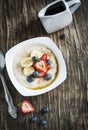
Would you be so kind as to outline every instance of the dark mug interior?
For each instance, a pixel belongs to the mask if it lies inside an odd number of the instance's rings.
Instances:
[[[66,7],[63,1],[58,1],[60,2],[57,2],[48,7],[45,13],[45,16],[50,15],[54,15],[58,13],[60,13],[66,10]]]

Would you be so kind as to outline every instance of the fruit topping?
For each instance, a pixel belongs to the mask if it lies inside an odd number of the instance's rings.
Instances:
[[[34,63],[34,68],[38,71],[47,73],[47,65],[45,61],[41,60],[38,62]]]
[[[46,74],[44,78],[44,79],[48,81],[49,80],[51,79],[51,74]]]
[[[32,67],[27,67],[23,69],[23,74],[26,76],[28,76],[34,72],[34,68]]]
[[[39,59],[35,56],[33,56],[32,59],[33,62],[37,62],[38,60]]]
[[[42,55],[41,60],[47,61],[47,54],[43,54],[43,57]]]
[[[38,77],[39,76],[39,72],[38,71],[34,71],[32,75],[34,76],[32,77]]]
[[[34,107],[32,105],[28,100],[24,100],[23,102],[18,104],[18,106],[20,109],[22,113],[29,113],[34,111]]]
[[[50,59],[47,59],[48,55],[44,53],[43,55],[39,50],[39,52],[35,50],[33,50],[30,55],[32,57],[28,57],[28,56],[22,59],[21,61],[21,65],[23,68],[23,73],[26,77],[27,81],[31,83],[32,82],[34,81],[34,78],[44,78],[46,80],[50,80],[51,79],[51,75],[46,73],[49,72],[47,71],[51,68],[50,64],[51,66],[51,62]]]
[[[39,72],[39,76],[37,77],[42,78],[47,74],[45,72]]]
[[[25,57],[27,58],[23,58],[21,61],[21,66],[24,67],[28,67],[32,66],[33,62],[31,58],[32,57]]]
[[[44,113],[48,113],[49,112],[49,108],[46,106],[42,108],[41,112]]]
[[[29,82],[33,82],[34,80],[33,76],[31,75],[30,74],[27,78],[28,83]]]
[[[51,63],[51,62],[48,58],[47,63],[49,66]]]

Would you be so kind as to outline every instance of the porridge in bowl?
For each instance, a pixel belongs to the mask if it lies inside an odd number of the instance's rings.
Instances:
[[[13,60],[13,66],[12,64],[13,69],[13,73],[17,81],[23,86],[27,88],[36,90],[47,87],[55,80],[58,72],[58,65],[57,60],[54,54],[50,49],[45,46],[41,45],[36,45],[36,44],[34,45],[29,45],[25,47],[21,48],[21,50],[17,52]]]

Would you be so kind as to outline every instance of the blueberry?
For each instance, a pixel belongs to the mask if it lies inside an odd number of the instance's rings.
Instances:
[[[29,82],[33,82],[34,79],[32,75],[29,75],[27,78],[28,83]]]
[[[44,113],[45,113],[49,112],[49,108],[46,106],[42,108],[41,112]]]
[[[66,38],[66,35],[64,33],[60,35],[60,39],[62,40]]]
[[[33,121],[34,123],[38,121],[38,117],[36,116],[35,115],[32,119],[32,123]]]
[[[47,63],[49,66],[51,63],[51,62],[48,58]]]
[[[32,75],[34,76],[32,77],[38,77],[39,76],[39,72],[38,71],[34,71]]]
[[[40,121],[41,126],[42,125],[46,125],[47,123],[47,121],[43,119]]]
[[[38,60],[39,59],[35,56],[33,56],[32,59],[33,62],[37,62]]]
[[[46,74],[44,78],[46,80],[50,80],[51,79],[51,75],[50,74]]]

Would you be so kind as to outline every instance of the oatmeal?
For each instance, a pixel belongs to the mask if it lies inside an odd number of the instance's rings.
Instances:
[[[58,66],[56,58],[53,52],[48,48],[42,45],[38,45],[34,44],[36,45],[30,46],[30,45],[21,49],[21,51],[17,51],[16,55],[15,56],[13,62],[14,60],[13,65],[13,72],[16,78],[21,85],[27,88],[32,89],[40,89],[46,87],[52,83],[55,79],[57,75],[58,70]]]

